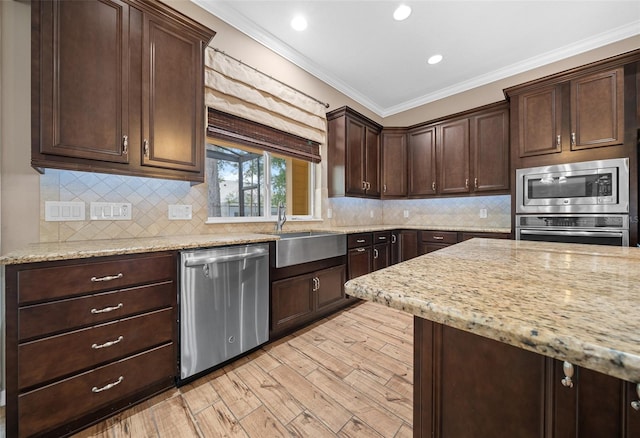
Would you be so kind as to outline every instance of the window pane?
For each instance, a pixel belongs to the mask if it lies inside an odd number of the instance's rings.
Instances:
[[[287,205],[287,160],[284,158],[273,156],[271,158],[271,214],[275,216],[277,213],[277,209],[280,204]],[[287,211],[291,211],[288,207]]]
[[[209,217],[238,217],[261,216],[264,212],[264,159],[262,155],[251,151],[235,148],[207,145],[207,173],[209,206],[208,211]]]

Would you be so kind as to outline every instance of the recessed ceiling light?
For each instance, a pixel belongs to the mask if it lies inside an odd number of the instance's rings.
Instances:
[[[427,60],[428,64],[433,65],[438,63],[442,61],[443,57],[442,55],[438,54],[432,56]]]
[[[410,16],[411,12],[411,8],[407,5],[401,4],[402,5],[398,6],[394,12],[393,16],[395,20],[400,21],[404,20]]]
[[[292,19],[291,24],[292,28],[297,31],[302,31],[306,29],[307,27],[307,23],[306,19],[302,16],[297,16]]]

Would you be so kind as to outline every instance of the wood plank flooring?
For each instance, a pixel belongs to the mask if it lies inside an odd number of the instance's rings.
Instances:
[[[413,321],[411,316],[377,304],[362,302],[265,347],[182,388],[170,390],[86,430],[74,436],[78,438],[154,437],[163,438],[186,437],[239,437],[248,438],[283,437],[379,437],[412,438]]]

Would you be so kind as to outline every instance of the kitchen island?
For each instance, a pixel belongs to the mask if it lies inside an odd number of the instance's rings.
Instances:
[[[502,436],[543,437],[605,436],[640,437],[640,416],[636,383],[640,382],[640,274],[640,249],[630,248],[485,239],[473,239],[347,282],[347,294],[408,312],[415,316],[414,436]]]

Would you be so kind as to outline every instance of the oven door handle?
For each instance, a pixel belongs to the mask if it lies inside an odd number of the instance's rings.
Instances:
[[[619,237],[623,237],[623,232],[611,232],[589,231],[565,231],[543,230],[535,230],[521,229],[520,232],[521,235],[542,235],[565,236],[595,237],[610,237],[614,238]]]

